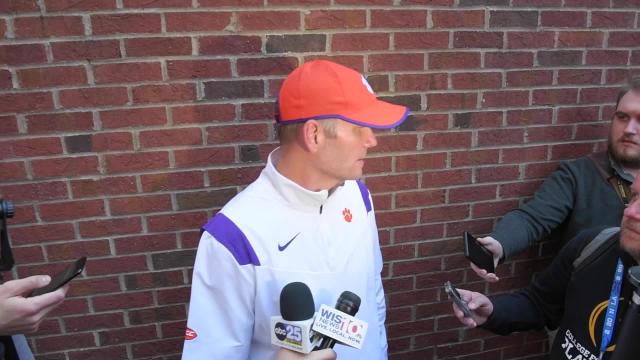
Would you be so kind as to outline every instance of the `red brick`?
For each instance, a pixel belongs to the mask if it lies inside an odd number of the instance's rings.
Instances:
[[[45,242],[68,240],[75,239],[75,234],[73,226],[71,223],[63,223],[59,224],[36,225],[32,224],[26,227],[11,227],[11,238],[13,246],[18,246],[28,244],[39,244]],[[12,199],[16,200],[15,195]]]
[[[195,145],[202,145],[202,132],[200,128],[184,128],[180,129],[169,129],[145,131],[139,133],[140,143],[141,147],[144,148],[165,147],[170,146]]]
[[[65,183],[61,181],[52,181],[50,182],[43,182],[14,185],[4,185],[0,186],[0,194],[11,194],[11,200],[18,202],[21,201],[46,200],[59,199],[64,199],[68,198],[67,187]]]
[[[6,70],[0,70],[0,89],[12,89],[13,87],[12,76],[10,71]],[[1,33],[0,36],[1,38]]]
[[[51,46],[53,57],[56,61],[77,60],[95,60],[119,58],[121,57],[120,49],[118,40],[87,40],[85,41],[51,42]]]
[[[107,14],[91,15],[92,30],[94,35],[123,34],[148,33],[157,33],[161,32],[161,19],[160,14],[146,13],[121,13],[117,14]]]
[[[169,160],[167,152],[147,152],[143,153],[117,154],[105,155],[105,162],[108,173],[112,174],[126,172],[157,169],[165,169],[169,167]]]
[[[63,132],[86,131],[91,131],[93,127],[92,113],[88,112],[69,112],[67,113],[57,113],[30,115],[26,117],[27,128],[29,133],[35,133]]]
[[[255,167],[249,167],[233,168],[219,169],[208,171],[208,175],[211,186],[219,187],[228,186],[237,186],[246,185],[257,179],[257,178],[262,170],[262,166],[257,166]]]
[[[86,256],[90,258],[105,256],[111,255],[111,251],[109,241],[105,239],[102,240],[70,242],[50,245],[45,248],[48,256],[48,261],[57,260],[74,260],[82,256]],[[72,293],[68,295],[73,296],[77,293],[75,281],[74,283]],[[90,294],[95,294],[95,291]]]
[[[260,11],[258,12],[240,12],[237,14],[238,22],[238,29],[248,31],[273,30],[299,30],[301,25],[299,12],[295,11]]]
[[[417,214],[416,210],[406,210],[402,211],[384,211],[378,212],[376,216],[378,228],[382,228],[394,226],[413,225],[417,223]]]
[[[518,166],[495,166],[493,167],[484,167],[476,169],[475,179],[476,183],[480,183],[502,181],[514,181],[519,179],[520,172]]]
[[[40,205],[39,212],[41,218],[46,221],[52,221],[71,220],[75,218],[104,216],[105,212],[104,202],[101,200],[89,200],[85,201],[76,201],[52,203]]]
[[[481,101],[481,105],[483,108],[492,107],[510,107],[514,106],[516,107],[529,106],[529,91],[490,91],[488,92],[484,92]]]
[[[558,142],[567,141],[571,140],[573,131],[573,126],[545,126],[543,127],[531,127],[527,129],[528,139],[528,143],[547,142]]]
[[[82,333],[80,334],[66,334],[58,336],[53,336],[42,338],[37,338],[35,341],[38,351],[43,352],[52,352],[57,351],[92,347],[96,346],[93,334],[87,333]]]
[[[92,302],[93,302],[95,311],[102,312],[110,310],[129,309],[154,306],[152,293],[149,291],[147,292],[135,292],[112,294],[93,297]]]
[[[46,261],[44,255],[41,245],[37,244],[36,246],[20,247],[13,247],[12,249],[13,255],[15,259],[20,259],[20,263],[26,263],[26,264]]]
[[[95,134],[91,136],[92,147],[92,151],[99,152],[112,151],[133,150],[133,141],[132,134],[128,132],[104,132]]]
[[[8,0],[0,2],[0,13],[4,14],[9,13],[16,14],[14,13],[37,12],[40,10],[36,0]]]
[[[0,46],[0,64],[13,65],[20,65],[38,63],[44,63],[47,61],[44,46],[41,44],[18,44],[16,45],[4,45]]]
[[[484,24],[485,13],[484,10],[433,10],[431,14],[433,27],[436,28],[482,28]]]
[[[156,272],[149,272],[138,274],[125,275],[125,285],[128,290],[137,290],[158,288],[184,285],[184,278],[180,269],[179,270]],[[150,309],[135,310],[129,313],[129,318],[132,324],[138,324],[149,323],[159,321],[176,320],[175,316],[180,317],[186,316],[185,310],[184,306],[170,306]]]
[[[432,111],[456,109],[472,109],[476,108],[477,100],[477,93],[442,93],[440,94],[431,94],[427,95],[428,109]]]
[[[580,90],[580,98],[579,100],[580,104],[608,103],[614,100],[617,96],[619,89],[617,88],[585,88]]]
[[[449,45],[449,34],[446,32],[398,32],[394,34],[395,49],[447,49]]]
[[[61,67],[33,68],[27,69],[22,69],[17,71],[19,81],[22,87],[27,88],[38,88],[54,86],[71,85],[87,85],[87,77],[84,67],[78,66],[63,66]]]
[[[423,148],[430,150],[437,149],[469,148],[471,145],[471,132],[463,132],[437,133],[429,134],[425,134],[423,141]]]
[[[515,163],[517,164],[535,161],[543,161],[547,159],[547,146],[527,146],[529,147],[509,148],[501,149],[502,157],[502,163]]]
[[[604,38],[604,33],[600,32],[588,31],[580,31],[568,32],[564,31],[559,33],[558,38],[558,48],[568,47],[569,48],[581,48],[598,47],[602,47],[603,42]]]
[[[114,346],[102,347],[94,349],[87,350],[73,351],[68,352],[69,360],[99,359],[107,353],[114,358],[128,358],[126,346]]]
[[[566,0],[565,2],[565,6],[570,7],[588,7],[592,8],[599,7],[610,7],[610,1],[608,0]]]
[[[163,339],[158,341],[150,342],[144,342],[131,345],[132,353],[135,358],[156,358],[175,351],[180,348],[185,340],[182,338],[178,338],[176,339]]]
[[[451,167],[455,167],[474,166],[483,165],[494,164],[498,163],[499,157],[499,150],[464,150],[466,151],[451,152]]]
[[[428,60],[428,69],[432,70],[439,69],[461,69],[476,68],[480,66],[480,54],[476,52],[444,52],[442,53],[430,53]]]
[[[563,160],[581,157],[584,156],[592,151],[592,144],[590,143],[583,144],[583,143],[577,144],[561,144],[552,146],[551,151],[551,160]]]
[[[403,208],[420,207],[446,203],[445,202],[445,190],[421,190],[414,192],[404,192],[396,194],[396,198],[395,203],[396,208]],[[385,261],[391,260],[385,257]]]
[[[178,12],[174,13],[165,13],[166,27],[168,32],[208,31],[222,31],[230,24],[232,12]]]
[[[25,163],[21,161],[19,162],[4,162],[0,163],[0,180],[4,181],[17,180],[25,180],[27,176],[26,172]]]
[[[509,145],[524,144],[524,131],[521,129],[496,129],[494,130],[482,130],[478,132],[478,146],[490,146],[495,147],[501,145]]]
[[[466,49],[471,48],[502,48],[503,44],[504,32],[492,32],[470,31],[456,31],[453,35],[453,48],[462,48]]]
[[[238,59],[236,64],[238,75],[243,76],[258,76],[281,75],[287,75],[298,66],[298,60],[294,57],[271,57],[267,58],[245,59]]]
[[[567,104],[573,104],[577,103],[578,89],[541,89],[539,90],[533,90],[532,103],[534,105]]]
[[[427,11],[415,10],[370,10],[371,22],[371,28],[399,28],[403,29],[420,28],[426,28]]]
[[[591,16],[591,27],[596,28],[621,28],[626,29],[633,28],[635,19],[634,13],[628,12],[599,11],[592,11]]]
[[[81,175],[90,175],[98,173],[98,160],[97,156],[86,156],[82,157],[74,157],[50,159],[38,160],[33,160],[31,164],[33,171],[34,178],[59,177],[63,176],[68,177],[77,177]]]
[[[211,127],[207,128],[207,144],[218,144],[242,142],[255,142],[268,140],[268,127],[264,124],[252,124],[250,125],[236,125]]]
[[[0,94],[0,112],[8,113],[13,112],[44,111],[53,110],[53,102],[51,93],[47,92],[36,92],[26,93],[22,92],[20,93],[12,93]]]
[[[331,47],[332,51],[341,51],[388,50],[390,45],[390,34],[380,33],[340,33],[332,35],[332,40]]]
[[[46,138],[42,138],[22,139],[10,141],[5,141],[0,144],[0,158],[17,157],[25,157],[44,156],[57,155],[62,153],[62,146],[59,138],[51,137]]]
[[[119,255],[123,254],[146,253],[157,251],[163,251],[177,249],[176,234],[155,234],[153,235],[143,235],[131,237],[126,237],[115,239],[114,241],[116,252]]]
[[[124,40],[127,57],[161,56],[163,57],[167,56],[188,55],[192,55],[192,48],[191,39],[186,37],[156,37],[154,38],[140,38],[126,39]]]
[[[536,28],[538,24],[538,19],[539,15],[537,11],[524,11],[502,10],[492,10],[490,13],[490,18],[489,23],[490,27],[519,28]]]
[[[558,110],[557,121],[560,124],[577,123],[586,122],[590,122],[599,120],[599,107],[595,106],[590,107],[563,107]]]
[[[485,68],[497,68],[501,69],[508,68],[527,68],[533,66],[533,53],[527,52],[495,52],[491,53],[485,53]]]
[[[396,171],[401,172],[416,170],[433,169],[441,169],[445,167],[446,163],[446,153],[430,153],[428,154],[415,154],[411,155],[397,156],[395,160],[396,161],[395,168]]]
[[[366,10],[313,10],[304,16],[305,29],[313,30],[324,29],[351,29],[364,28],[366,25]]]
[[[488,73],[484,72],[472,72],[468,73],[455,73],[451,75],[452,89],[477,89],[500,88],[502,84],[502,77],[501,73],[495,72]]]
[[[387,173],[392,171],[391,157],[379,157],[377,158],[368,158],[365,163],[364,172],[366,175],[373,174]]]
[[[11,115],[12,116],[0,116],[0,135],[13,135],[17,134],[19,130],[17,120],[15,116]]]
[[[164,108],[126,108],[128,109],[110,110],[100,112],[100,116],[103,127],[108,129],[129,127],[163,125],[167,123],[167,118]]]
[[[231,77],[231,68],[229,60],[225,59],[221,59],[219,60],[179,60],[167,61],[167,67],[170,80],[171,79],[189,79],[212,78],[227,78]]]
[[[14,19],[15,34],[16,38],[52,37],[76,36],[80,36],[84,35],[84,27],[81,16],[50,16],[44,17],[40,16],[38,17],[19,17]]]
[[[395,87],[396,91],[405,91],[409,92],[435,90],[446,90],[448,87],[448,77],[446,73],[430,74],[421,74],[418,73],[414,74],[399,74],[395,76]]]
[[[587,51],[586,62],[587,65],[603,65],[607,66],[616,65],[620,65],[622,66],[627,65],[627,60],[629,56],[629,51],[625,50],[591,50]]]
[[[159,338],[154,325],[146,325],[148,326],[129,327],[122,329],[114,329],[106,331],[100,331],[98,334],[101,345],[107,345],[121,344],[134,339],[141,341],[156,339]]]
[[[203,104],[201,105],[175,107],[171,108],[171,112],[174,124],[187,124],[198,123],[221,122],[226,122],[234,120],[236,116],[235,106],[228,104]]]
[[[511,71],[507,72],[507,76],[506,80],[507,86],[512,87],[526,87],[537,86],[552,85],[553,81],[553,71],[549,70],[525,70],[523,71]]]
[[[259,102],[261,103],[244,103],[240,105],[240,120],[245,121],[263,121],[265,120],[272,121],[274,117],[274,102],[269,102],[265,103]]]
[[[299,5],[303,6],[308,5],[329,5],[329,0],[271,0],[269,4],[276,5]]]
[[[86,107],[108,106],[113,105],[125,105],[128,101],[127,89],[123,87],[111,87],[109,88],[88,88],[65,90],[60,91],[60,101],[62,105],[67,108]]]
[[[240,54],[256,54],[261,52],[262,42],[261,38],[257,36],[225,35],[226,36],[205,36],[198,39],[199,43],[199,53],[205,55],[217,55]]]
[[[551,124],[553,119],[553,111],[550,109],[529,109],[525,110],[512,110],[507,112],[507,125],[516,125],[525,126],[529,125],[542,124]]]
[[[550,48],[554,46],[555,36],[554,32],[537,31],[535,32],[521,32],[516,31],[507,33],[507,48],[514,49],[519,49],[528,48],[532,49],[543,48]]]
[[[109,206],[112,215],[125,215],[145,213],[172,211],[171,197],[168,195],[141,196],[137,196],[117,198],[113,198],[109,200]]]
[[[608,122],[604,124],[595,124],[579,125],[576,130],[575,139],[578,140],[601,140],[607,138],[609,131],[609,127]]]
[[[206,223],[207,219],[207,214],[203,211],[201,212],[195,212],[164,215],[148,216],[147,219],[148,228],[150,232],[160,232],[184,230],[196,229]]]
[[[600,80],[602,76],[602,70],[598,69],[566,69],[558,71],[558,77],[557,81],[559,85],[568,85],[566,84],[574,85],[593,84],[595,85],[600,84]]]
[[[90,330],[95,330],[107,328],[122,327],[124,326],[124,313],[104,313],[102,314],[91,314],[75,317],[65,317],[63,320],[65,327],[68,331],[74,332],[78,332]],[[110,349],[109,353],[113,354]],[[125,358],[126,356],[126,350],[125,352]]]
[[[116,0],[85,0],[80,2],[73,0],[44,0],[45,6],[48,12],[82,10],[86,11],[99,10],[116,10]]]
[[[586,27],[587,23],[587,11],[556,11],[546,10],[541,12],[540,24],[544,27],[559,27],[564,28],[571,27],[582,28]]]
[[[101,196],[108,195],[131,194],[137,192],[135,177],[107,177],[109,178],[92,179],[74,180],[70,181],[72,191],[74,198],[80,198]]]
[[[125,218],[112,218],[105,220],[83,221],[79,222],[79,232],[81,236],[85,238],[110,236],[126,234],[140,233],[142,230],[141,218],[137,217],[129,217]],[[109,259],[107,260],[93,260],[88,272],[89,275],[98,274],[107,274],[108,272],[100,269],[97,262],[104,263],[106,261],[117,261],[123,264],[130,263],[124,259]],[[142,267],[140,263],[147,265],[143,258],[138,264],[129,264],[131,270],[141,270],[146,269],[146,266]],[[126,272],[124,268],[119,268],[119,272]]]
[[[192,100],[196,100],[196,93],[195,84],[191,83],[185,84],[180,84],[170,83],[172,84],[154,85],[145,85],[137,86],[132,89],[134,103],[157,103]]]
[[[97,84],[106,83],[120,83],[162,80],[162,72],[160,63],[153,62],[155,63],[116,63],[97,65],[93,66],[94,77]]]
[[[424,70],[424,54],[374,54],[369,56],[369,66],[368,70],[376,72],[381,71],[415,70]]]
[[[204,148],[181,150],[174,150],[175,158],[175,163],[176,167],[181,167],[208,166],[216,164],[229,164],[234,162],[235,158],[235,151],[233,147],[224,147],[220,148]]]
[[[458,113],[454,114],[454,119],[453,126],[457,128],[464,129],[471,128],[494,127],[498,127],[502,125],[503,117],[502,113],[497,111],[483,111],[481,112],[474,112]]]

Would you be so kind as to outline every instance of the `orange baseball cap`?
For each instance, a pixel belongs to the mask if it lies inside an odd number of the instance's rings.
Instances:
[[[312,119],[318,120],[325,119],[339,119],[359,125],[374,128],[394,128],[403,122],[409,114],[409,109],[404,106],[393,104],[377,99],[372,89],[362,74],[354,70],[330,61],[322,60],[314,60],[306,63],[297,68],[285,79],[279,94],[277,109],[280,113],[276,117],[277,121],[282,124],[302,122]]]

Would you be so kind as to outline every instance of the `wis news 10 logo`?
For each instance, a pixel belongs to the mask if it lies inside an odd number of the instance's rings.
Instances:
[[[322,305],[319,310],[318,315],[315,319],[312,329],[317,332],[330,337],[346,345],[361,349],[365,338],[368,324],[365,322],[350,315],[330,307],[326,305]]]

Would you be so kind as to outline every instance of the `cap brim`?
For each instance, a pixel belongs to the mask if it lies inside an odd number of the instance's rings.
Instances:
[[[376,99],[375,101],[364,109],[353,113],[347,113],[336,116],[345,121],[359,125],[373,128],[386,129],[397,127],[407,118],[411,111],[407,107],[390,103]]]

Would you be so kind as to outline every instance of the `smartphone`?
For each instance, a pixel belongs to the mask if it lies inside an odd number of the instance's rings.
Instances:
[[[484,269],[489,273],[495,273],[495,266],[494,262],[493,255],[478,242],[477,239],[467,232],[464,232],[463,236],[464,242],[464,256],[473,263],[480,268]]]
[[[83,256],[70,265],[61,272],[53,276],[50,283],[43,287],[33,290],[29,297],[37,296],[54,291],[59,288],[63,286],[71,280],[80,274],[84,269],[86,262],[86,258],[87,257]]]
[[[444,285],[445,292],[447,293],[449,298],[460,308],[464,315],[464,317],[471,317],[471,312],[466,302],[463,301],[459,293],[455,287],[449,282],[451,281],[446,281]]]

